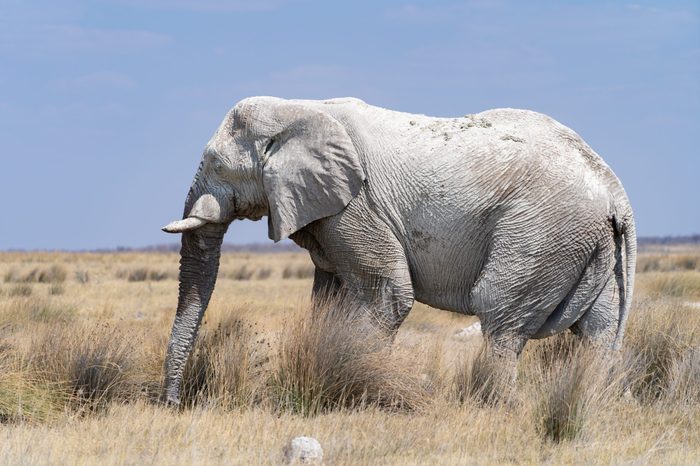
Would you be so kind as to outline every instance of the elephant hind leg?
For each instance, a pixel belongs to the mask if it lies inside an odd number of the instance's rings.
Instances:
[[[571,328],[574,333],[583,339],[590,341],[600,348],[613,349],[618,330],[619,322],[619,290],[616,278],[614,274],[610,273],[608,277],[604,282],[601,290],[589,308],[583,315]]]
[[[586,314],[596,301],[605,286],[605,278],[601,279],[601,274],[604,278],[612,266],[611,257],[604,249],[596,248],[590,255],[580,276],[564,299],[558,305],[532,337],[536,339],[548,337],[571,328]]]
[[[592,280],[594,284],[579,319],[570,326],[571,330],[582,339],[590,341],[599,347],[613,349],[619,327],[620,313],[620,302],[619,289],[615,266],[616,262],[615,253],[615,246],[611,237],[608,243],[602,242],[599,246],[600,253],[594,264],[594,275]]]
[[[524,241],[504,241],[495,243],[492,255],[488,258],[480,275],[470,292],[468,301],[470,309],[480,318],[486,344],[486,356],[492,363],[496,379],[509,380],[511,389],[516,379],[518,359],[527,341],[533,338],[575,286],[576,278],[562,274],[561,270],[571,269],[576,257],[565,257],[560,259],[556,250],[550,250],[546,261],[542,259],[541,251],[548,251],[549,245]],[[550,266],[556,260],[559,268]],[[567,328],[577,319],[573,319],[563,329]]]
[[[472,362],[467,389],[478,403],[491,404],[504,402],[508,403],[513,400],[517,378],[519,355],[525,343],[524,339],[511,338],[505,339],[499,339],[487,334],[481,351]]]

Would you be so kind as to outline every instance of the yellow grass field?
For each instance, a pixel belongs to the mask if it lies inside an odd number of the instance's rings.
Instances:
[[[416,305],[391,348],[373,351],[348,341],[336,325],[309,320],[312,266],[305,253],[254,254],[224,253],[217,284],[186,381],[186,400],[180,410],[158,404],[163,358],[177,300],[177,253],[0,253],[0,464],[283,464],[283,448],[294,436],[315,436],[324,448],[324,464],[621,464],[700,464],[700,249],[688,248],[651,251],[639,256],[634,303],[622,354],[614,358],[614,370],[599,370],[603,362],[565,336],[529,343],[522,357],[516,393],[495,401],[485,396],[480,383],[480,336],[461,337],[456,334],[477,319]],[[341,332],[332,338],[312,332],[315,324]]]

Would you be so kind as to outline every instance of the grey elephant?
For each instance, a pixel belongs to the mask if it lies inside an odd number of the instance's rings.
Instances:
[[[179,299],[165,364],[165,400],[177,404],[184,367],[215,284],[223,236],[232,220],[268,217],[269,237],[277,242],[288,237],[308,250],[315,267],[313,292],[349,290],[354,297],[378,308],[388,332],[396,332],[416,301],[441,309],[480,317],[488,354],[514,368],[527,340],[546,337],[568,329],[604,348],[620,348],[632,296],[636,254],[635,222],[624,187],[608,166],[576,133],[545,115],[525,110],[499,109],[458,118],[438,118],[386,110],[353,98],[318,101],[257,97],[242,100],[228,113],[207,146],[185,203],[184,218],[166,226],[163,231],[182,234]]]

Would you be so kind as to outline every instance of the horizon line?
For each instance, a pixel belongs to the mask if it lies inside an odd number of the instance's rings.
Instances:
[[[180,242],[158,244],[134,247],[126,246],[121,246],[85,249],[55,248],[14,248],[0,249],[0,253],[77,253],[109,253],[132,252],[161,252],[165,253],[178,252],[180,248]],[[290,240],[277,243],[263,242],[231,243],[224,242],[221,248],[222,252],[292,252],[304,250]],[[641,236],[636,239],[639,246],[660,245],[700,245],[700,233],[685,235],[673,235]]]

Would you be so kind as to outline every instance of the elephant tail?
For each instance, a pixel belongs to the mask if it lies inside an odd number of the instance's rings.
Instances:
[[[613,344],[613,348],[618,350],[621,346],[632,300],[636,264],[637,248],[637,244],[635,224],[631,213],[620,218],[613,215],[611,221],[614,233],[615,251],[615,274],[619,292],[619,316],[617,333]]]

